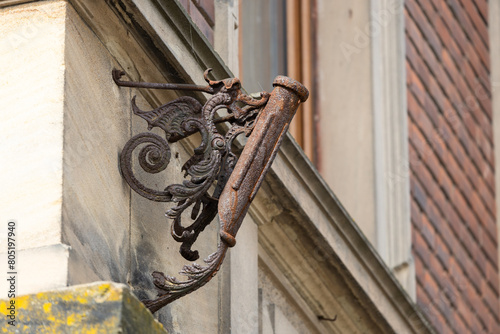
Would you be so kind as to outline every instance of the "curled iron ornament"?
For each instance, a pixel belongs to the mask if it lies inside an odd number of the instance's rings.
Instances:
[[[271,94],[264,92],[260,93],[260,99],[255,99],[241,91],[240,79],[234,78],[215,81],[208,79],[209,69],[203,75],[209,85],[203,86],[187,84],[168,84],[122,81],[123,71],[113,70],[112,77],[117,85],[127,87],[197,91],[213,95],[202,105],[194,98],[186,96],[176,99],[150,111],[142,111],[136,106],[135,97],[131,101],[134,114],[147,121],[149,130],[157,126],[165,132],[165,138],[149,131],[132,137],[125,145],[120,156],[120,167],[123,177],[133,190],[145,198],[160,202],[174,202],[175,206],[166,212],[166,216],[172,219],[171,235],[180,244],[180,253],[186,260],[193,261],[199,258],[198,251],[191,248],[199,235],[219,213],[220,221],[220,240],[216,251],[205,259],[205,267],[196,263],[185,265],[180,273],[188,278],[183,281],[156,271],[152,273],[154,284],[158,291],[157,299],[143,301],[153,313],[169,303],[205,285],[219,270],[228,248],[236,244],[235,237],[246,213],[278,151],[290,123],[300,103],[306,101],[309,93],[301,83],[284,76],[276,77],[273,84],[274,88]],[[143,170],[149,173],[158,173],[166,168],[171,156],[169,144],[190,136],[198,132],[202,138],[201,143],[182,167],[185,179],[181,184],[171,184],[163,190],[149,189],[134,176],[132,165],[133,151],[142,145],[138,155],[139,164]],[[231,151],[233,141],[240,134],[247,136],[248,140],[239,158]],[[192,223],[188,226],[181,224],[181,214],[190,207]],[[229,123],[229,129],[224,135],[217,130],[216,123]],[[215,118],[219,109],[227,109],[228,117]],[[215,183],[215,188],[210,195],[209,190]]]

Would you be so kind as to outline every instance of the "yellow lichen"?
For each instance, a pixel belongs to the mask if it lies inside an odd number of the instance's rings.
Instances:
[[[75,315],[73,314],[71,314],[67,316],[67,320],[66,322],[68,326],[72,326],[75,322]]]
[[[44,312],[47,313],[51,312],[52,308],[52,304],[50,303],[44,303],[43,308]]]
[[[24,309],[28,308],[30,296],[23,296],[15,298],[15,302],[17,310],[18,309]]]

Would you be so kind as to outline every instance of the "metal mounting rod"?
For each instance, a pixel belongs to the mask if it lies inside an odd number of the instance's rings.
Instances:
[[[114,69],[112,72],[112,76],[114,81],[118,86],[139,88],[156,89],[178,90],[193,91],[200,91],[211,94],[214,94],[214,91],[212,87],[208,85],[206,86],[200,86],[192,84],[183,84],[161,83],[135,82],[133,81],[123,81],[119,79],[126,74],[124,71]]]

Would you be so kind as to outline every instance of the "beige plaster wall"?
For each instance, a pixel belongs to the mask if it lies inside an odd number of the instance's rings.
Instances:
[[[352,1],[340,1],[318,0],[318,82],[322,83],[318,87],[319,107],[318,134],[321,155],[319,159],[319,171],[326,181],[371,242],[375,243],[376,239],[375,220],[373,134],[372,97],[371,85],[372,81],[371,54],[371,37],[367,27],[369,27],[370,0]],[[332,22],[336,23],[332,30]]]
[[[62,171],[63,99],[65,61],[64,60],[65,14],[66,9],[64,3],[53,1],[41,4],[33,5],[29,11],[23,6],[0,9],[0,92],[2,121],[0,125],[2,136],[0,147],[3,162],[0,166],[0,184],[3,189],[0,193],[0,218],[5,219],[17,219],[20,237],[18,249],[38,247],[58,243],[60,239],[60,218]]]
[[[15,240],[17,251],[17,271],[23,273],[18,280],[18,293],[29,293],[38,288],[48,289],[66,284],[67,248],[61,245],[61,220],[63,169],[63,142],[65,21],[66,3],[59,1],[46,1],[29,5],[0,8],[0,99],[1,103],[0,142],[0,247],[2,268],[6,265],[7,235],[7,223],[10,218],[16,221]],[[7,295],[6,282],[3,278],[0,282],[0,296]],[[56,265],[50,263],[52,258],[61,261]],[[37,277],[36,284],[32,278]]]
[[[108,74],[117,64],[93,33],[83,22],[71,6],[68,6],[66,26],[64,97],[65,101],[64,116],[63,227],[62,236],[63,242],[71,246],[70,257],[69,284],[85,283],[97,280],[110,280],[126,283],[129,268],[130,230],[130,192],[118,172],[118,158],[121,148],[129,137],[130,131],[130,111],[129,101],[130,91],[118,89]]]

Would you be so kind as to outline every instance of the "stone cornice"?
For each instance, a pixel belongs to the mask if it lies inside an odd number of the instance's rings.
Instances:
[[[343,328],[346,332],[355,328],[359,330],[378,327],[381,332],[410,333],[433,333],[432,328],[369,242],[292,138],[288,137],[284,141],[281,149],[263,188],[255,200],[250,213],[260,226],[259,240],[268,255],[285,275],[300,295],[315,299],[307,304],[319,315],[323,312],[328,311],[338,315],[337,326]],[[342,296],[332,303],[332,296],[323,292],[326,290],[336,290],[340,285],[343,291]],[[339,317],[343,314],[357,320],[344,320],[344,325]],[[328,278],[328,280],[317,280],[313,276]],[[352,315],[352,310],[356,310],[356,315]]]

